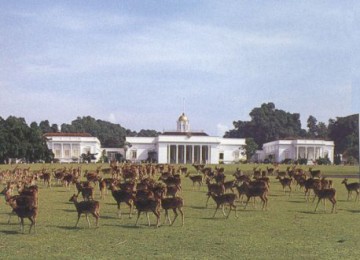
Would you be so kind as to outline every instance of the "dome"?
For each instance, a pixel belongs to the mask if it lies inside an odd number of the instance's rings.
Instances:
[[[178,121],[181,122],[188,122],[188,120],[187,116],[183,113],[182,114],[179,118]]]

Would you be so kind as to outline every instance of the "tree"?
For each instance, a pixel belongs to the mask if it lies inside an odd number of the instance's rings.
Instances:
[[[317,124],[317,119],[314,117],[310,115],[307,121],[308,133],[308,137],[313,138],[317,137],[318,133]]]
[[[305,136],[305,131],[301,129],[300,114],[296,113],[292,114],[275,108],[274,103],[261,104],[261,107],[255,108],[250,112],[251,121],[235,121],[233,124],[235,129],[226,132],[224,137],[239,138],[253,138],[260,148],[264,143],[284,138],[296,138]]]
[[[328,139],[328,128],[325,123],[321,122],[317,122],[317,119],[314,117],[310,115],[307,121],[307,125],[308,129],[307,136],[309,138],[313,138],[320,139],[318,138],[324,139]]]
[[[329,135],[330,139],[334,141],[335,145],[335,154],[342,154],[345,159],[353,161],[356,160],[359,162],[359,114],[354,114],[356,115],[352,115],[345,117],[337,117],[337,120],[331,119],[329,121]]]
[[[255,142],[253,138],[246,138],[246,146],[245,148],[247,160],[250,160],[251,158],[255,153],[258,148],[258,146],[256,142]]]
[[[81,158],[83,162],[85,162],[90,163],[91,161],[96,159],[95,154],[90,153],[90,151],[89,151],[86,153],[81,154]]]

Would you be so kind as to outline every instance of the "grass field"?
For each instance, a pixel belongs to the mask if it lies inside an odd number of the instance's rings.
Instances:
[[[88,229],[85,217],[81,217],[78,228],[74,228],[77,216],[74,205],[67,201],[74,192],[73,186],[70,191],[63,187],[54,185],[51,189],[43,187],[39,182],[39,213],[37,221],[36,234],[28,234],[29,223],[26,219],[25,234],[20,233],[17,217],[13,216],[9,225],[7,221],[10,207],[4,203],[4,199],[0,199],[0,250],[2,259],[124,259],[130,257],[134,259],[293,259],[358,259],[360,254],[360,202],[347,201],[347,192],[341,178],[335,178],[336,175],[354,175],[358,173],[358,167],[342,166],[316,166],[326,174],[333,177],[334,185],[337,191],[337,213],[330,214],[331,205],[328,201],[326,213],[323,204],[319,205],[318,212],[314,213],[315,203],[305,201],[303,191],[293,191],[291,195],[284,194],[278,181],[271,177],[271,183],[268,210],[263,212],[259,202],[254,209],[250,204],[246,210],[238,203],[238,218],[232,213],[226,220],[220,211],[212,218],[215,208],[213,200],[205,209],[207,187],[193,190],[191,180],[182,176],[185,219],[185,225],[181,228],[181,221],[179,217],[173,226],[163,225],[159,228],[154,228],[155,218],[151,213],[150,218],[153,226],[148,227],[145,215],[141,216],[138,227],[134,226],[136,217],[129,219],[129,209],[122,204],[123,217],[118,219],[116,204],[110,193],[100,203],[100,215],[99,228],[94,228],[94,219],[90,217],[92,227]],[[249,172],[254,165],[226,165],[227,179],[232,179],[231,175],[237,167]],[[82,168],[94,169],[95,165],[86,165]],[[34,170],[44,165],[31,165]],[[358,181],[358,177],[354,176],[350,181]],[[11,166],[0,166],[0,170],[5,168]],[[99,200],[99,190],[95,195]],[[163,222],[164,216],[162,211],[161,221]],[[51,168],[58,167],[51,164]]]

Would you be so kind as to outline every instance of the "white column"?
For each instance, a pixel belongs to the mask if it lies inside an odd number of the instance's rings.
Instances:
[[[167,163],[170,163],[170,145],[167,145]]]
[[[195,155],[194,149],[194,145],[192,145],[192,162],[190,163],[194,163],[194,153]]]
[[[202,145],[198,145],[200,146],[200,163],[202,163]]]
[[[297,161],[299,158],[299,147],[297,144],[296,151],[296,157],[295,157]]]
[[[186,143],[184,146],[184,164],[186,164],[186,159],[187,161],[186,154],[186,149],[187,151],[186,147]]]
[[[176,160],[175,161],[177,165],[178,163],[178,151],[179,153],[178,149],[178,145],[176,145]]]

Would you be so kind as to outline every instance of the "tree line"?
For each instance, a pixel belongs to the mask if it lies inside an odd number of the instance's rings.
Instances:
[[[329,120],[327,124],[323,122],[318,122],[314,116],[309,116],[307,123],[307,130],[301,128],[300,114],[296,113],[290,113],[276,108],[274,103],[269,102],[255,108],[249,113],[251,121],[243,121],[239,120],[233,122],[234,128],[226,132],[224,138],[246,138],[246,142],[247,146],[246,150],[248,159],[258,149],[260,149],[264,143],[280,139],[293,138],[301,138],[333,140],[335,144],[335,154],[342,154],[345,159],[353,163],[358,162],[359,158],[359,118],[358,114]],[[73,132],[86,132],[99,139],[103,147],[124,147],[126,136],[157,137],[160,133],[155,130],[143,129],[138,132],[127,129],[118,124],[96,119],[90,116],[78,117],[69,124],[62,123],[60,127],[56,124],[51,124],[47,119],[39,123],[33,122],[27,126],[25,119],[10,116],[6,119],[0,118],[0,162],[6,162],[11,158],[21,158],[27,162],[50,161],[54,158],[52,152],[48,150],[43,134],[47,133],[60,132],[66,133]]]
[[[234,128],[226,132],[224,137],[233,138],[246,138],[247,149],[246,150],[248,159],[252,156],[257,149],[261,148],[263,144],[272,141],[282,139],[317,139],[330,140],[334,141],[335,147],[335,155],[342,155],[344,159],[350,163],[355,163],[359,161],[359,115],[356,114],[345,117],[338,117],[335,119],[329,119],[328,124],[322,122],[318,122],[314,116],[310,115],[307,121],[307,130],[301,128],[300,114],[296,113],[289,113],[275,107],[275,103],[263,103],[260,107],[255,108],[249,113],[251,121],[243,121],[239,120],[233,122]],[[341,158],[335,157],[335,161]]]

